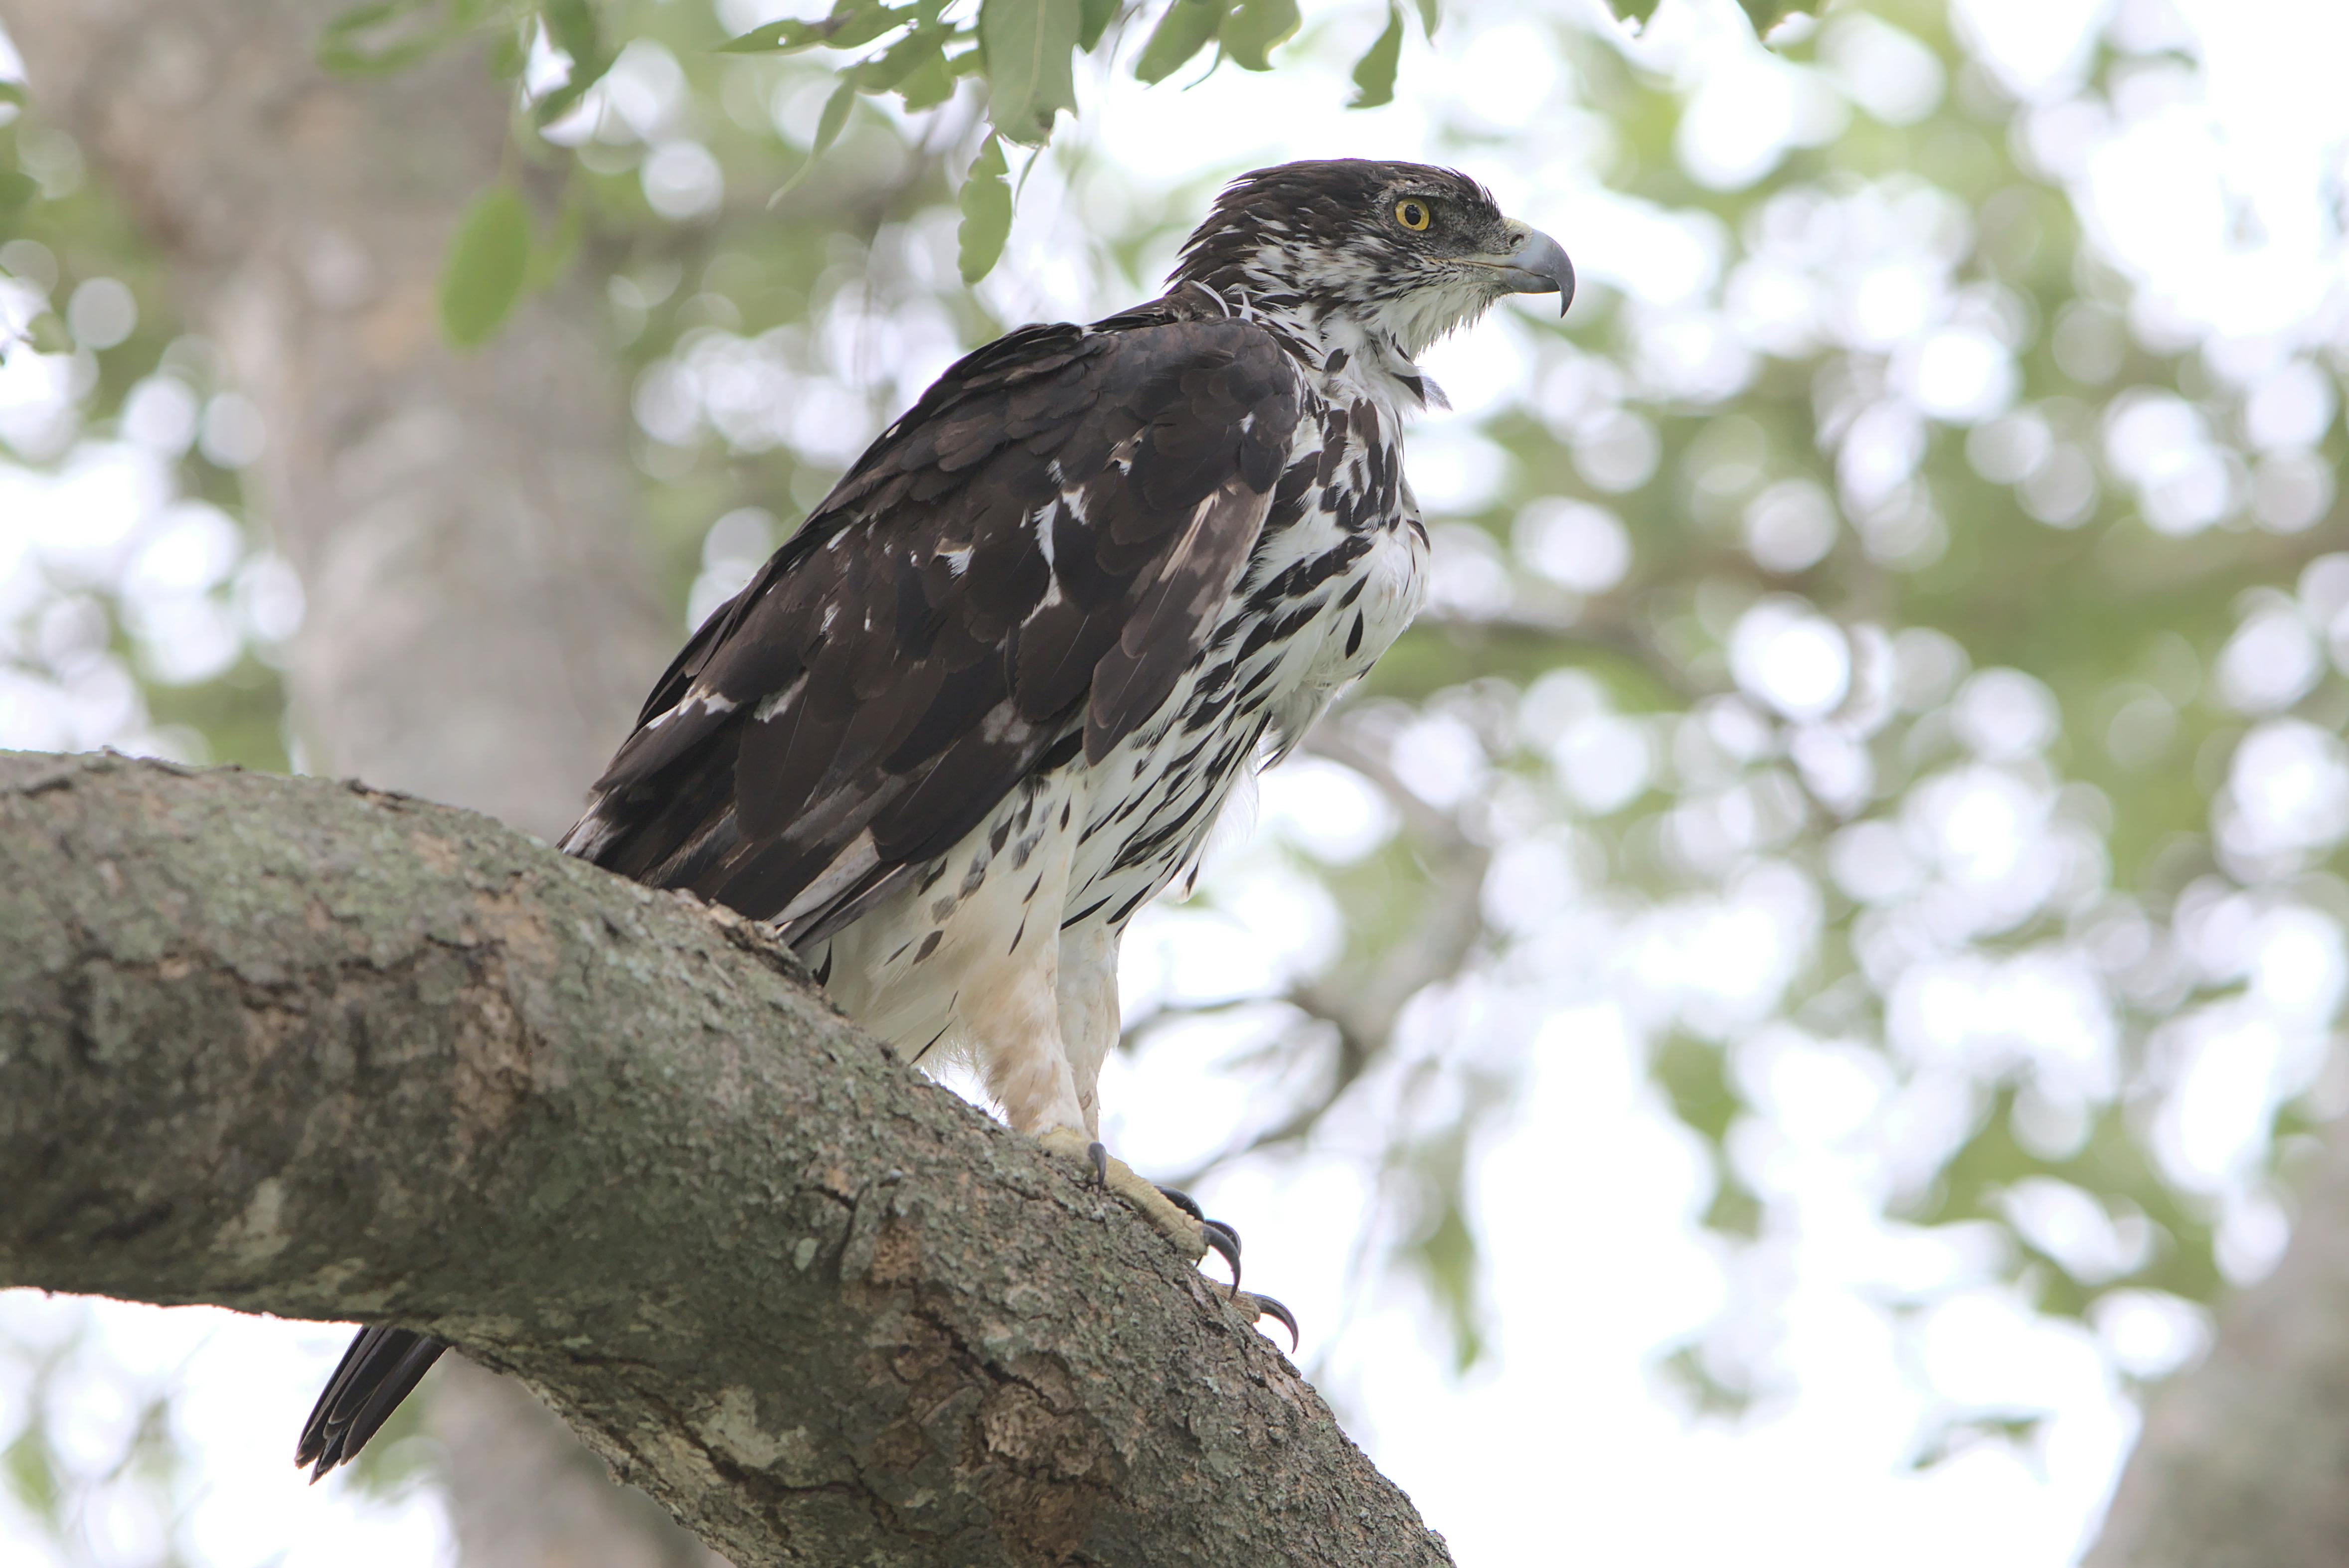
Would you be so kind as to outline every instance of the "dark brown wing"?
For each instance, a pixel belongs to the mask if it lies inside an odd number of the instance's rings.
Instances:
[[[834,930],[885,890],[896,872],[942,852],[978,825],[1020,779],[1083,753],[1096,761],[1158,709],[1207,636],[1256,541],[1300,416],[1304,383],[1293,359],[1262,329],[1237,321],[1166,321],[1101,330],[1044,325],[1012,334],[957,364],[873,448],[744,592],[710,617],[659,684],[564,847],[649,885],[684,887],[806,939]]]

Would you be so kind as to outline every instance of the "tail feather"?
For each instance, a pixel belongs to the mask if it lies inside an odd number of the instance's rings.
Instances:
[[[305,1421],[296,1448],[295,1465],[311,1467],[313,1483],[334,1468],[354,1458],[416,1386],[447,1347],[444,1343],[412,1331],[386,1326],[363,1328],[351,1343]]]

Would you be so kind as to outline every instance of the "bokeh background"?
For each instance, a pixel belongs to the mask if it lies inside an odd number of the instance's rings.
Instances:
[[[2336,495],[2349,346],[2349,10],[2317,0],[1853,0],[1761,42],[1729,0],[1667,0],[1636,34],[1595,3],[1447,0],[1432,39],[1412,19],[1392,104],[1350,110],[1351,70],[1389,15],[1357,0],[1314,4],[1269,76],[1193,64],[1151,88],[1129,74],[1146,26],[1079,67],[1081,110],[1026,171],[1003,263],[974,289],[957,276],[955,187],[982,132],[972,88],[921,114],[869,98],[791,193],[833,86],[824,57],[725,57],[714,46],[792,9],[770,0],[627,0],[605,9],[618,63],[544,138],[567,162],[566,217],[608,350],[630,367],[637,505],[677,638],[743,582],[872,436],[959,352],[1022,320],[1094,316],[1148,295],[1220,180],[1294,156],[1409,156],[1462,166],[1569,248],[1584,283],[1568,319],[1512,304],[1428,358],[1453,405],[1413,430],[1409,468],[1437,545],[1430,613],[1220,840],[1196,897],[1147,911],[1126,942],[1127,1046],[1103,1075],[1111,1146],[1243,1230],[1255,1283],[1298,1311],[1305,1370],[1463,1562],[2069,1563],[2090,1538],[2153,1385],[2204,1351],[2214,1304],[2271,1269],[2291,1234],[2294,1171],[2349,1096],[2338,1057],[2349,919],[2349,523]],[[37,79],[0,110],[0,745],[302,769],[282,678],[305,595],[242,481],[273,438],[73,139],[40,119]],[[358,1468],[311,1490],[288,1464],[295,1429],[346,1336],[333,1327],[0,1294],[0,1557],[11,1564],[420,1564],[455,1560],[433,1439],[409,1422]],[[562,79],[543,43],[522,90]]]

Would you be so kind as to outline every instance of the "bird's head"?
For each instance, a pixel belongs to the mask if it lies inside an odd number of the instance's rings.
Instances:
[[[1202,284],[1256,314],[1296,319],[1326,338],[1340,325],[1391,339],[1407,358],[1482,314],[1506,294],[1557,293],[1563,313],[1576,288],[1572,265],[1556,240],[1523,222],[1503,216],[1488,191],[1458,171],[1413,163],[1339,160],[1294,162],[1253,171],[1231,182],[1185,243],[1172,285]]]

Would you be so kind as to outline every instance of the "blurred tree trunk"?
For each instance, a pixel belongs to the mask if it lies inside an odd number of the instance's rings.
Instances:
[[[268,443],[253,477],[254,503],[305,580],[310,613],[290,677],[300,727],[320,768],[480,810],[543,835],[564,827],[667,650],[637,562],[624,391],[582,286],[522,316],[490,349],[460,358],[440,344],[434,287],[448,239],[466,204],[500,172],[509,95],[466,49],[385,77],[333,77],[315,66],[312,45],[335,0],[10,0],[6,22],[25,54],[39,112],[73,135],[172,263],[188,316],[222,352],[229,380],[260,405]]]
[[[608,1467],[521,1387],[459,1357],[444,1356],[430,1411],[431,1429],[445,1450],[452,1517],[466,1564],[480,1568],[699,1568],[726,1561],[671,1521],[665,1508],[636,1489],[614,1483]]]
[[[2082,1568],[2334,1568],[2349,1560],[2349,1127],[2336,1127],[2327,1143],[2285,1255],[2273,1274],[2227,1305],[2209,1358],[2156,1392],[2100,1535]]]
[[[583,284],[521,315],[495,345],[461,358],[440,343],[434,286],[447,241],[467,202],[500,173],[511,100],[469,48],[382,78],[334,77],[315,65],[314,43],[336,0],[7,0],[5,24],[26,58],[38,113],[71,135],[171,262],[187,318],[222,351],[225,379],[259,405],[267,441],[248,493],[305,585],[309,609],[288,677],[295,725],[313,769],[480,810],[545,837],[563,830],[669,649],[638,558],[624,385]],[[609,1483],[604,1466],[520,1387],[466,1367],[439,1377],[432,1421],[450,1455],[447,1480],[464,1560],[477,1568],[626,1568],[718,1561],[645,1497]]]

